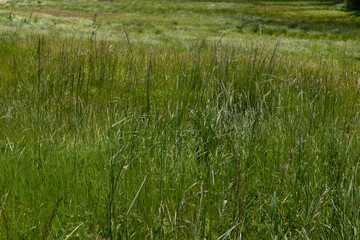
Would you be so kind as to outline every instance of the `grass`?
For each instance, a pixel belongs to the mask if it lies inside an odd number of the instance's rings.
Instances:
[[[332,5],[328,2],[315,2],[311,4],[307,1],[285,2],[281,1],[269,2],[246,1],[236,2],[212,2],[208,3],[185,1],[115,1],[105,4],[101,1],[78,1],[76,5],[71,1],[61,1],[48,0],[44,1],[9,1],[2,4],[1,11],[5,17],[11,12],[21,23],[16,24],[17,29],[22,28],[24,32],[37,30],[41,32],[45,27],[47,31],[54,29],[63,33],[82,33],[83,36],[88,34],[87,29],[84,25],[89,23],[94,13],[99,13],[99,18],[102,22],[102,27],[99,34],[117,40],[123,24],[135,35],[134,39],[152,43],[153,41],[164,42],[164,38],[168,41],[172,42],[188,38],[199,37],[217,37],[223,33],[244,38],[244,33],[252,35],[258,30],[260,24],[265,36],[290,36],[305,39],[357,40],[359,36],[358,30],[360,25],[359,19],[350,12],[340,11],[342,5]],[[32,24],[31,16],[36,19],[40,26]],[[5,24],[4,28],[13,29],[11,25]]]
[[[360,194],[358,171],[360,153],[359,116],[359,70],[358,19],[347,12],[341,12],[338,5],[331,5],[320,2],[213,2],[199,3],[188,1],[139,2],[81,1],[77,3],[50,1],[8,1],[1,4],[0,49],[0,182],[0,239],[217,239],[358,239]],[[308,29],[307,15],[291,13],[297,11],[311,15],[316,30]],[[350,24],[332,16],[343,16],[355,24]],[[249,25],[235,27],[245,19],[249,20]],[[336,26],[340,32],[329,32],[330,26]],[[118,17],[117,10],[121,8],[124,16]],[[52,34],[64,34],[57,40]],[[269,31],[284,31],[280,34],[273,34]],[[263,12],[259,12],[260,6],[265,6]],[[285,5],[290,12],[282,11]],[[93,12],[100,13],[93,19]]]

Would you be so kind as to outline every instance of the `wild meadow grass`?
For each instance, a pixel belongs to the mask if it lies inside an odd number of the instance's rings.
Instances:
[[[360,155],[360,88],[359,18],[351,12],[342,11],[342,5],[323,1],[145,1],[54,1],[0,0],[0,239],[359,239],[360,195],[358,170]]]
[[[251,0],[213,0],[209,1],[177,0],[142,0],[102,1],[92,0],[84,1],[76,0],[75,4],[73,0],[41,0],[37,1],[19,0],[0,2],[0,35],[24,35],[24,33],[39,34],[51,33],[55,32],[67,37],[81,36],[88,37],[88,26],[91,22],[93,16],[96,12],[101,23],[98,35],[115,40],[121,39],[121,29],[125,26],[133,36],[131,40],[141,42],[151,45],[157,44],[168,45],[189,39],[211,38],[213,40],[225,33],[224,39],[228,38],[234,41],[242,41],[253,42],[260,31],[265,38],[276,40],[281,37],[309,40],[356,41],[360,38],[360,19],[355,13],[344,10],[344,5],[333,3],[336,1],[303,1],[295,0],[291,1],[277,0],[273,1]]]
[[[335,59],[301,63],[278,53],[282,43],[270,46],[257,43],[240,47],[229,47],[221,42],[198,41],[183,51],[134,45],[127,39],[119,43],[97,40],[96,32],[85,41],[68,40],[55,41],[46,37],[31,37],[9,41],[5,39],[1,41],[0,110],[0,198],[0,236],[4,239],[215,239],[358,239],[360,202],[358,169],[360,153],[359,116],[360,106],[358,60],[346,57],[340,62]]]

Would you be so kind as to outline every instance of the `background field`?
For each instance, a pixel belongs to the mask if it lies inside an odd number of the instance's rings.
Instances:
[[[357,12],[347,11],[343,4],[324,1],[116,1],[2,0],[0,7],[0,239],[296,239],[358,239],[360,227],[360,194],[358,170],[360,154],[359,100],[360,66],[360,18]]]

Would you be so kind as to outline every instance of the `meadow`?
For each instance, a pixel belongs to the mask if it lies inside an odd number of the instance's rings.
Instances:
[[[127,0],[62,0],[0,0],[0,239],[358,239],[360,228],[360,179],[358,172],[360,157],[360,18],[358,13],[346,10],[343,4],[329,1],[257,1],[243,0],[223,1]]]

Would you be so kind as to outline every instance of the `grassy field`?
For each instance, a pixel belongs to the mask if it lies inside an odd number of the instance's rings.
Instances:
[[[358,174],[360,155],[360,18],[358,13],[346,11],[343,5],[325,1],[219,1],[75,0],[0,0],[0,239],[358,239],[360,228],[360,178]]]

